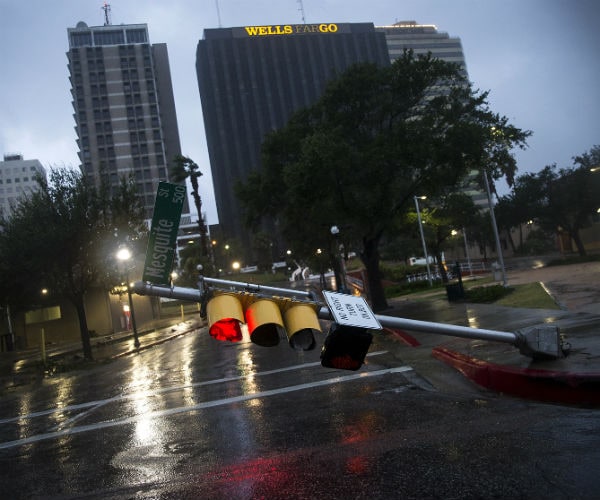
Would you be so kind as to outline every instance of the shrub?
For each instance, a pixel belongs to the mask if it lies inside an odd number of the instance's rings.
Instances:
[[[412,282],[410,283],[406,282],[392,285],[385,287],[384,291],[386,298],[390,298],[422,291],[435,289],[440,287],[437,285],[432,286],[434,287],[430,287],[427,279],[422,281]]]
[[[380,263],[380,271],[383,279],[396,282],[400,282],[404,281],[407,273],[407,266],[403,264],[398,264]]]
[[[499,284],[480,287],[476,287],[466,290],[465,293],[466,301],[476,303],[491,303],[500,299],[513,292],[515,288],[505,287]]]

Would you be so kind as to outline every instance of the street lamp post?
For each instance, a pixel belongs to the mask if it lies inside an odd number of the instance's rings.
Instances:
[[[468,264],[469,272],[470,272],[470,276],[473,276],[472,266],[471,263],[468,246],[466,231],[465,227],[463,227],[462,230],[465,248],[465,252]]]
[[[129,271],[126,267],[126,282],[129,306],[132,327],[134,339],[134,346],[136,349],[140,347],[135,317],[133,302],[129,280]],[[117,253],[117,259],[123,262],[124,267],[126,265],[125,263],[131,259],[131,253],[129,249],[125,247],[121,247]]]
[[[486,169],[483,169],[483,174],[484,180],[488,201],[489,210],[493,229],[495,238],[496,248],[497,253],[501,268],[502,276],[503,286],[508,286],[505,268],[498,230],[493,207],[490,188],[488,178],[488,174]]]
[[[418,220],[419,227],[426,264],[429,286],[432,286],[432,278],[430,269],[429,260],[424,234],[423,226],[420,212],[418,200],[420,199],[422,200],[426,199],[426,196],[419,196],[421,197],[414,196],[414,198]]]
[[[346,277],[345,262],[344,257],[339,240],[339,235],[340,231],[338,227],[334,225],[330,229],[331,234],[334,238],[335,242],[338,246],[340,271],[339,282],[337,282],[337,287],[339,292],[344,293],[349,293],[346,284]],[[336,279],[338,277],[336,272]]]

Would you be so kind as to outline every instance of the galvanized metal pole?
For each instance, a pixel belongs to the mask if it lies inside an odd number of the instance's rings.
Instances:
[[[502,273],[503,287],[508,285],[505,268],[501,246],[499,236],[498,229],[494,212],[489,183],[487,170],[483,168],[483,173],[486,190],[487,193],[488,203],[495,238],[497,254],[500,262]]]
[[[425,257],[427,272],[429,285],[432,286],[432,278],[430,269],[429,260],[424,234],[423,226],[419,207],[418,198],[416,195],[414,198],[418,220],[423,249]]]
[[[452,336],[456,337],[494,341],[511,344],[519,348],[521,354],[533,357],[547,357],[558,358],[563,357],[562,345],[558,329],[550,325],[529,327],[516,332],[508,332],[468,327],[464,326],[430,322],[382,315],[375,315],[380,324],[387,327]],[[200,302],[204,295],[200,290],[188,288],[158,286],[143,282],[136,282],[133,288],[138,294]],[[200,283],[204,282],[225,285],[230,290],[240,289],[247,292],[256,293],[265,292],[271,294],[286,295],[296,297],[301,297],[312,302],[319,302],[312,299],[312,293],[299,290],[292,290],[210,278],[201,278]],[[328,307],[321,306],[317,314],[320,319],[334,320]]]
[[[518,339],[518,335],[512,332],[507,332],[483,329],[431,322],[381,315],[374,315],[383,326],[394,328],[459,337],[463,338],[480,339],[495,341],[512,344],[516,343]],[[322,319],[332,320],[330,312],[327,307],[322,307],[318,313],[318,317]]]
[[[473,272],[469,253],[466,232],[466,230],[464,226],[462,229],[465,247],[465,251],[467,259],[470,276],[473,276]]]

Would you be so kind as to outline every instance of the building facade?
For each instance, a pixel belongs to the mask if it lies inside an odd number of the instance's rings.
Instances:
[[[360,62],[372,62],[383,65],[390,62],[384,33],[377,32],[372,23],[351,23],[347,24],[315,24],[259,26],[207,29],[197,47],[196,66],[221,235],[226,239],[235,239],[246,249],[250,249],[250,233],[243,225],[242,210],[235,194],[234,184],[245,179],[251,170],[260,166],[260,148],[266,134],[283,126],[296,110],[313,104],[321,95],[327,83],[351,65]],[[284,249],[275,249],[273,259],[279,260],[277,253]],[[250,258],[245,264],[253,264]]]
[[[68,28],[69,50],[67,54],[81,171],[97,185],[105,181],[110,187],[118,185],[120,177],[133,175],[148,218],[152,216],[157,188],[160,181],[169,181],[170,166],[174,157],[181,152],[177,120],[166,44],[150,44],[147,24],[111,25],[88,27],[86,23],[80,21],[75,28]],[[184,212],[189,211],[186,204]]]
[[[435,25],[422,25],[414,21],[401,21],[389,26],[376,27],[376,31],[384,32],[391,62],[402,55],[405,50],[412,50],[415,55],[426,55],[430,53],[432,57],[448,62],[456,64],[460,67],[462,73],[468,80],[468,73],[461,40],[460,38],[451,36],[445,32],[439,31]],[[473,170],[467,178],[464,192],[470,196],[477,207],[484,208],[489,207],[486,193],[482,191],[477,182],[479,172]]]
[[[415,55],[426,55],[430,53],[435,58],[454,63],[459,65],[467,76],[466,65],[460,37],[450,37],[448,33],[438,31],[436,25],[421,25],[414,21],[402,21],[389,26],[376,27],[376,31],[384,32],[391,61],[393,61],[402,55],[405,50],[412,50]]]
[[[20,198],[39,188],[39,186],[35,180],[38,175],[46,176],[46,172],[44,168],[37,159],[31,160],[24,160],[22,154],[4,154],[4,161],[0,161],[0,208],[2,215],[9,217]]]

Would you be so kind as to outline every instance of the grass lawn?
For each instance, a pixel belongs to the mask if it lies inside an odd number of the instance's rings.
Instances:
[[[500,306],[530,308],[557,309],[561,309],[546,292],[539,282],[510,286],[502,297],[494,301],[484,300],[472,300],[472,302],[477,302],[492,303]],[[441,299],[446,299],[447,295],[444,286],[439,284],[431,288],[401,296],[417,301],[423,301]],[[466,291],[471,290],[475,291],[486,286],[499,287],[500,285],[495,283],[492,278],[486,278],[471,280],[463,280],[463,286]],[[476,294],[471,294],[472,298]]]
[[[554,300],[546,292],[540,283],[536,282],[513,286],[514,291],[494,303],[497,305],[512,307],[534,308],[555,309],[561,309]]]

